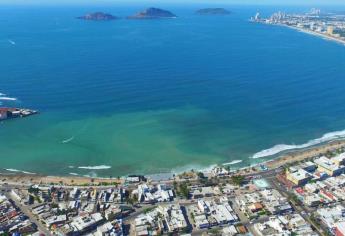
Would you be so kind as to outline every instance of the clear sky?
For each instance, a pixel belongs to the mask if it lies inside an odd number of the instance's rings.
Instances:
[[[144,3],[151,4],[177,3],[184,4],[188,3],[192,4],[194,3],[209,4],[233,4],[256,5],[317,5],[345,5],[345,0],[0,0],[0,4],[29,4],[27,5],[36,4],[55,4],[87,4],[85,5],[94,4],[111,4],[128,3],[133,4],[137,3],[146,4]]]

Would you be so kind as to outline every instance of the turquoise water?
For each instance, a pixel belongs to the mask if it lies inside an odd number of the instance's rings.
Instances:
[[[17,106],[39,109],[42,114],[25,119],[7,121],[0,124],[0,167],[50,175],[70,175],[117,176],[132,173],[151,173],[177,171],[189,168],[205,168],[213,164],[232,163],[235,168],[270,159],[268,154],[302,145],[314,144],[308,141],[318,139],[327,133],[345,130],[345,79],[345,46],[286,28],[249,23],[247,19],[256,12],[257,8],[243,7],[228,7],[235,12],[229,16],[203,17],[192,14],[200,6],[163,6],[178,15],[178,19],[149,21],[121,20],[109,22],[86,22],[73,18],[91,11],[100,10],[124,17],[143,8],[131,6],[82,7],[11,7],[0,6],[0,92],[17,101],[0,100],[3,106]],[[330,134],[315,142],[327,141],[337,136],[344,136],[345,132]],[[266,14],[282,8],[268,7],[261,10]],[[274,146],[278,144],[286,144],[291,146]]]

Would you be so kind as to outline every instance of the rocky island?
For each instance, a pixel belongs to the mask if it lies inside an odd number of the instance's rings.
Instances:
[[[77,19],[87,20],[100,21],[106,21],[115,20],[119,18],[113,15],[101,12],[96,12],[94,13],[90,13],[83,16],[77,17]]]
[[[129,19],[151,19],[168,18],[176,18],[176,15],[172,13],[169,11],[157,8],[148,8],[143,11],[139,12],[136,14],[132,16],[126,17]]]
[[[33,115],[38,114],[38,111],[34,110],[19,108],[14,108],[0,107],[0,121],[6,120],[10,119],[15,118],[25,117]]]
[[[197,11],[196,10],[196,14],[201,15],[229,15],[231,12],[223,8],[203,8],[205,9],[201,9]]]

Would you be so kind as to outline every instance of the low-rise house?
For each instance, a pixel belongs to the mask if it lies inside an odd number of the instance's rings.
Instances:
[[[228,202],[222,201],[224,202],[217,202],[213,200],[211,201],[198,200],[198,206],[199,210],[207,216],[208,223],[212,226],[217,225],[232,224],[238,221],[238,217]]]
[[[72,219],[72,222],[66,225],[65,224],[62,232],[68,236],[73,235],[71,236],[85,234],[90,233],[96,229],[98,225],[100,225],[104,220],[101,214],[99,213],[94,213],[94,214],[82,216],[78,216]]]
[[[334,231],[335,236],[345,236],[345,221],[341,221],[343,222],[339,222],[335,224]]]
[[[345,221],[345,208],[341,205],[339,204],[333,207],[329,207],[319,208],[317,211],[317,213],[318,217],[324,225],[328,228],[331,233],[333,229],[334,228],[336,223],[339,222]]]
[[[201,198],[208,197],[216,196],[221,194],[219,187],[199,187],[192,189],[190,193],[193,199],[197,199]]]
[[[67,218],[66,215],[61,215],[55,216],[55,215],[50,217],[46,219],[45,218],[45,223],[48,229],[49,229],[54,225],[60,225],[66,222]]]
[[[258,223],[254,224],[253,228],[256,234],[260,236],[275,235],[273,236],[280,235],[284,236],[295,235],[303,235],[314,236],[319,235],[314,232],[309,224],[298,214],[289,214],[282,216],[283,215],[270,217],[268,220],[262,223]]]
[[[182,230],[186,229],[188,225],[184,214],[181,209],[180,205],[170,205],[166,207],[159,206],[157,209],[162,215],[166,223],[168,230],[169,233],[182,231]]]

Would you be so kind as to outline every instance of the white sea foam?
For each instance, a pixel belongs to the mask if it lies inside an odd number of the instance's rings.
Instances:
[[[78,176],[79,174],[71,172],[71,173],[68,174],[75,176]]]
[[[242,162],[242,160],[235,160],[227,163],[223,163],[223,166],[230,165],[234,165]]]
[[[6,94],[0,92],[0,96],[5,96]]]
[[[61,141],[63,142],[61,143],[65,144],[71,142],[73,139],[74,141],[74,136],[71,137],[67,139]]]
[[[271,156],[278,154],[284,151],[288,151],[290,150],[307,148],[316,145],[338,139],[343,138],[345,138],[345,130],[340,131],[332,132],[324,134],[321,138],[314,139],[307,142],[303,144],[298,145],[294,145],[280,144],[268,149],[263,150],[254,154],[251,158],[255,159],[260,158]]]
[[[9,101],[16,101],[17,99],[18,98],[8,97],[0,97],[0,100]]]
[[[85,169],[94,170],[109,169],[112,167],[110,166],[104,165],[101,165],[97,166],[81,166],[77,168],[81,169]]]
[[[26,174],[36,174],[32,172],[25,171],[14,169],[8,168],[10,169],[4,169],[11,172],[18,172]]]

